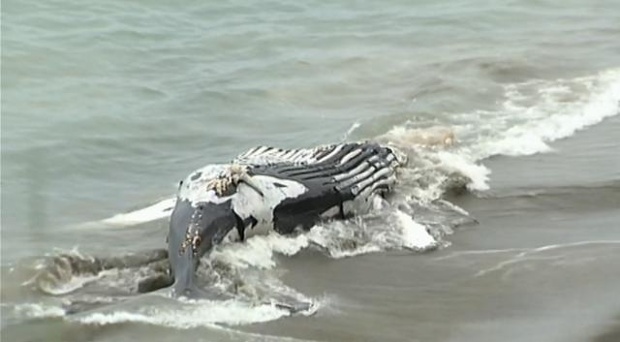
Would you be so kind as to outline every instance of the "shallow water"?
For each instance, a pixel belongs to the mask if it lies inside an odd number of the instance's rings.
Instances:
[[[615,290],[620,284],[618,252],[620,237],[620,161],[618,157],[620,82],[620,7],[615,1],[513,2],[454,1],[449,4],[393,1],[373,4],[354,2],[289,4],[281,1],[201,3],[54,1],[42,3],[28,0],[3,2],[2,15],[2,335],[9,340],[116,341],[175,337],[209,340],[362,340],[481,341],[512,340],[579,341],[612,336],[620,309]],[[251,299],[268,292],[316,301],[315,315],[290,317],[268,305],[248,306],[243,300],[226,303],[182,303],[135,294],[136,272],[152,272],[145,268],[78,274],[69,272],[65,281],[52,284],[54,295],[23,283],[41,271],[35,267],[75,248],[83,258],[107,258],[164,247],[167,226],[165,218],[136,225],[102,225],[101,220],[170,198],[179,179],[203,164],[226,161],[255,144],[301,147],[349,139],[400,139],[405,129],[423,129],[443,125],[454,130],[459,142],[447,150],[417,150],[399,195],[413,199],[414,221],[394,211],[352,223],[324,225],[300,237],[259,237],[247,246],[226,246],[209,261],[228,287],[242,284],[240,293]],[[434,232],[440,248],[424,252],[412,250],[425,227]],[[67,301],[110,300],[111,304],[74,314],[67,312]],[[451,189],[464,179],[469,190],[456,196]]]

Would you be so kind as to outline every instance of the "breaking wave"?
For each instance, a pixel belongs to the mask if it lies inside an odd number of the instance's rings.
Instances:
[[[593,76],[581,77],[573,79],[543,80],[536,80],[505,86],[504,100],[500,109],[496,111],[478,111],[466,114],[476,116],[482,126],[476,128],[461,126],[461,132],[470,139],[467,148],[477,161],[495,155],[520,156],[552,151],[549,142],[568,137],[585,128],[601,122],[605,118],[616,115],[620,112],[620,69],[612,69]]]
[[[488,182],[491,171],[480,163],[485,159],[496,155],[523,156],[552,151],[551,142],[568,137],[583,129],[596,124],[607,118],[620,114],[620,69],[610,69],[591,76],[568,79],[546,80],[533,80],[504,86],[503,100],[496,110],[483,110],[449,115],[451,122],[443,122],[441,126],[419,127],[417,122],[411,121],[394,127],[379,138],[401,145],[408,145],[412,151],[413,165],[408,171],[406,182],[415,186],[409,190],[415,201],[429,203],[439,199],[448,191],[463,188],[474,191],[484,191],[489,189]],[[432,132],[430,148],[420,148],[424,144],[429,145],[428,132]],[[443,139],[455,138],[455,144],[450,140],[447,145]]]
[[[288,315],[287,311],[269,304],[251,305],[234,300],[220,301],[197,300],[192,302],[174,303],[168,303],[155,301],[129,309],[117,308],[100,312],[95,312],[76,315],[68,318],[72,321],[77,321],[84,324],[104,325],[133,322],[159,325],[182,329],[201,327],[217,327],[216,323],[223,323],[233,326],[274,320]]]

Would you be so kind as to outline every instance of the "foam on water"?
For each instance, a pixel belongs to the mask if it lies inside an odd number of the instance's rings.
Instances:
[[[289,311],[268,303],[259,305],[232,300],[224,301],[192,300],[194,301],[174,301],[174,305],[159,301],[149,303],[145,301],[136,307],[128,308],[123,308],[122,305],[114,304],[103,309],[74,315],[70,314],[60,306],[37,303],[16,304],[12,308],[15,316],[27,318],[45,318],[62,317],[66,320],[92,325],[106,325],[130,322],[134,322],[165,326],[181,329],[185,329],[197,327],[216,327],[217,323],[231,326],[270,321],[290,315]],[[303,313],[307,315],[313,314],[319,307],[315,306],[312,311]]]
[[[578,131],[598,123],[606,118],[620,113],[620,69],[610,69],[595,75],[570,79],[540,80],[504,85],[504,100],[497,110],[480,110],[450,116],[455,122],[445,124],[455,132],[458,143],[450,148],[416,148],[419,141],[430,141],[433,146],[445,140],[446,134],[434,127],[424,130],[417,127],[415,122],[408,122],[394,127],[381,137],[397,145],[414,148],[413,168],[416,174],[410,175],[412,179],[425,179],[424,184],[416,184],[413,194],[416,199],[425,202],[433,201],[441,197],[446,189],[446,182],[456,176],[464,177],[468,189],[478,191],[488,190],[489,170],[479,162],[494,155],[522,156],[553,151],[548,143],[573,135]],[[429,138],[425,132],[432,132]]]
[[[436,155],[444,169],[449,172],[455,173],[455,172],[467,178],[468,181],[467,186],[470,190],[484,191],[490,189],[487,183],[490,175],[490,170],[484,166],[479,164],[473,163],[464,156],[456,153],[445,151],[438,151]]]
[[[55,317],[61,317],[66,314],[65,310],[60,307],[56,306],[39,303],[24,303],[22,304],[18,304],[13,307],[13,310],[18,317],[36,318]]]
[[[345,141],[362,125],[358,122],[354,122],[351,126],[345,133],[342,138],[342,141]]]
[[[500,109],[493,111],[476,111],[473,116],[479,118],[478,127],[463,128],[465,135],[471,137],[478,136],[460,151],[471,156],[477,161],[495,155],[517,156],[548,152],[553,149],[547,143],[568,137],[585,128],[601,122],[605,118],[616,115],[620,112],[620,69],[611,69],[592,76],[582,77],[573,79],[537,80],[514,84],[505,85],[505,99]]]
[[[413,217],[398,209],[388,215],[385,222],[376,226],[361,219],[344,222],[337,221],[315,226],[307,232],[292,236],[282,235],[275,232],[262,236],[258,235],[250,238],[243,243],[234,243],[218,246],[209,257],[239,269],[244,269],[251,267],[262,269],[273,269],[278,265],[274,254],[293,255],[310,246],[318,246],[333,258],[340,258],[384,250],[404,248],[419,250],[426,250],[434,248],[437,242],[425,226],[414,221]]]
[[[217,248],[212,252],[212,257],[223,261],[229,264],[239,268],[255,267],[265,269],[270,269],[276,266],[274,257],[274,253],[279,253],[285,255],[293,255],[297,253],[302,249],[308,247],[309,243],[308,237],[304,235],[292,236],[285,236],[272,232],[265,236],[254,236],[248,239],[243,243],[233,243]]]
[[[33,267],[36,271],[35,276],[21,284],[24,286],[35,285],[40,290],[46,293],[56,296],[69,293],[83,287],[89,283],[95,281],[102,276],[94,269],[85,269],[95,265],[94,258],[82,254],[75,248],[71,250],[64,252],[56,250],[57,255],[48,255],[46,259],[38,260]]]
[[[404,244],[404,246],[413,249],[424,249],[433,246],[436,242],[432,235],[430,235],[426,227],[423,225],[414,221],[412,217],[399,210],[395,214],[399,221],[402,229],[402,237]]]
[[[139,308],[97,310],[79,314],[70,314],[60,306],[37,303],[27,303],[12,305],[13,316],[28,319],[53,318],[62,318],[66,320],[91,325],[108,325],[131,322],[149,324],[181,329],[200,327],[215,327],[219,324],[234,326],[271,321],[290,315],[289,311],[270,304],[255,305],[232,300],[225,302],[213,302],[202,300],[191,303],[187,302],[175,306],[156,304],[146,304]],[[310,315],[318,310],[318,304],[310,311],[301,314]]]
[[[332,258],[341,258],[381,251],[406,248],[421,251],[432,249],[437,246],[437,240],[430,234],[425,226],[414,221],[413,217],[398,209],[383,217],[384,221],[379,223],[367,222],[371,220],[360,219],[350,222],[333,222],[327,225],[319,225],[314,227],[305,235],[312,245],[320,246]]]
[[[217,324],[236,325],[270,321],[289,315],[288,311],[280,309],[273,305],[266,304],[260,305],[249,305],[232,300],[223,302],[219,301],[215,302],[204,300],[188,301],[174,307],[157,305],[146,305],[135,310],[123,310],[108,312],[95,312],[68,318],[86,324],[105,325],[129,322],[135,322],[165,326],[182,329],[198,327],[213,327]]]
[[[39,285],[40,289],[46,293],[57,296],[70,293],[82,288],[86,285],[95,281],[101,278],[101,274],[96,275],[86,276],[75,275],[71,276],[69,280],[63,283],[40,283]]]
[[[119,226],[124,226],[135,225],[152,221],[168,217],[174,207],[176,202],[176,198],[167,198],[150,206],[131,212],[118,214],[103,220],[101,222],[108,225]]]
[[[155,275],[168,267],[161,262],[167,262],[165,251],[161,250],[146,251],[119,256],[115,256],[100,258],[84,254],[75,248],[69,251],[58,250],[53,254],[47,256],[41,260],[37,260],[33,266],[34,275],[22,284],[43,293],[55,296],[71,295],[89,287],[103,287],[114,292],[129,294],[136,291],[137,284],[140,279]]]

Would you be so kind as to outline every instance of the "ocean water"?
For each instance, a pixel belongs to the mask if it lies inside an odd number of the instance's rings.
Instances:
[[[428,1],[342,2],[216,1],[4,1],[2,8],[1,218],[2,338],[10,341],[147,341],[179,338],[206,341],[620,341],[620,175],[620,4],[616,1],[502,1],[460,0],[443,3]],[[289,148],[360,139],[380,139],[403,143],[412,160],[395,195],[401,205],[354,220],[321,224],[306,234],[288,237],[269,235],[219,248],[204,261],[201,277],[237,295],[232,301],[178,301],[161,294],[137,294],[137,283],[160,268],[168,223],[162,213],[182,177],[208,163],[225,162],[254,145],[270,145]],[[408,146],[409,137],[439,128],[453,130],[457,143],[446,148]],[[292,316],[268,302],[282,297],[314,302],[313,311]]]

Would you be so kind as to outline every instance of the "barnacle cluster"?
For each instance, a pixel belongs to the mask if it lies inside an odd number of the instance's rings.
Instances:
[[[247,177],[247,166],[233,164],[214,179],[207,183],[207,190],[214,190],[217,196],[221,197],[225,196],[229,196],[233,194],[236,190],[238,183],[245,177]]]
[[[195,222],[199,222],[202,217],[202,211],[198,210],[194,212],[194,214],[191,221],[195,223],[190,224],[186,231],[186,234],[183,242],[179,250],[179,254],[182,254],[187,248],[191,246],[194,256],[197,256],[198,248],[201,242],[200,232],[199,231],[198,226]]]

